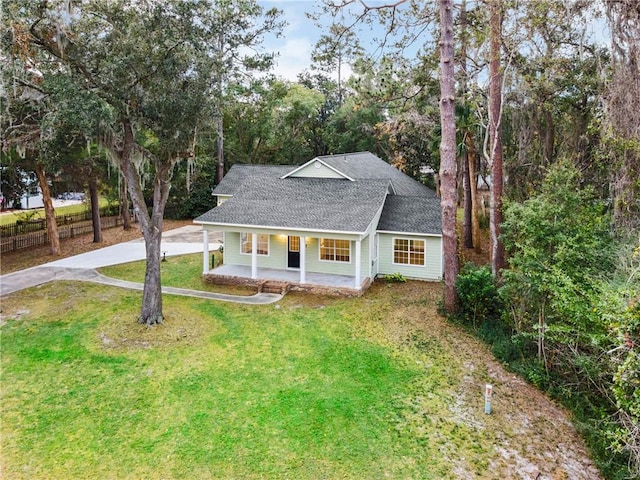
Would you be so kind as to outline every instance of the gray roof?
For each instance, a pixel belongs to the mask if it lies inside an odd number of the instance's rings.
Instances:
[[[245,180],[256,177],[273,178],[278,178],[287,174],[296,167],[284,165],[266,165],[244,164],[234,164],[217,187],[213,191],[213,195],[233,195],[240,190],[243,185]]]
[[[377,230],[380,231],[413,233],[424,234],[442,234],[442,226],[440,202],[438,198],[389,195],[386,200],[382,215],[378,224]]]
[[[365,232],[380,210],[384,206],[377,230],[397,232],[441,234],[441,220],[439,199],[432,190],[406,175],[368,151],[348,154],[322,156],[317,158],[352,179],[283,177],[300,167],[280,165],[234,165],[213,192],[216,195],[227,195],[232,196],[223,203],[194,220],[203,223],[339,232]]]
[[[197,218],[197,222],[220,224],[245,225],[297,229],[364,233],[382,207],[389,188],[389,180],[366,180],[355,182],[347,180],[304,178],[289,178],[285,179],[262,176],[244,178],[242,194],[233,196],[222,204]]]
[[[383,160],[369,152],[359,152],[355,153],[321,156],[317,158],[351,178],[355,180],[374,179],[388,179],[392,181],[394,190],[397,195],[428,196],[434,198],[437,196],[433,190],[405,174]]]

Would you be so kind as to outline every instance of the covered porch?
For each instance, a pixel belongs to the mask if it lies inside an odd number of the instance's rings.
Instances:
[[[306,272],[304,284],[300,282],[300,271],[293,269],[257,268],[257,276],[252,276],[252,266],[228,265],[223,264],[204,273],[205,281],[217,284],[252,285],[259,288],[269,282],[275,282],[286,285],[287,291],[302,291],[314,293],[344,296],[359,296],[367,289],[371,282],[370,278],[365,278],[358,287],[354,289],[356,280],[355,276]]]
[[[355,291],[359,295],[370,286],[372,274],[371,268],[367,269],[370,256],[371,242],[361,240],[364,235],[340,232],[331,232],[329,238],[336,243],[328,247],[321,246],[322,236],[304,232],[262,229],[245,229],[223,230],[224,240],[224,252],[223,263],[211,270],[209,246],[210,234],[206,226],[203,230],[203,276],[207,282],[221,284],[236,284],[253,285],[259,288],[266,282],[282,282],[287,284],[287,290],[305,291],[334,290],[338,289],[352,296]],[[321,248],[326,248],[337,256],[342,255],[347,258],[325,260]],[[343,242],[343,250],[339,249],[338,242]]]

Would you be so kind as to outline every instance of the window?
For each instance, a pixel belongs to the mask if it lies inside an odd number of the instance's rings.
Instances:
[[[325,239],[321,239],[320,244],[320,259],[325,261],[344,262],[350,262],[350,240]]]
[[[425,240],[410,239],[402,238],[394,238],[393,264],[412,265],[425,266]]]
[[[290,252],[300,252],[300,237],[298,236],[289,236],[288,239],[289,245],[288,243],[288,248]]]
[[[257,255],[269,255],[269,235],[265,234],[259,234],[257,244]],[[241,247],[241,253],[246,254],[252,254],[252,233],[241,233],[241,239],[240,237]]]

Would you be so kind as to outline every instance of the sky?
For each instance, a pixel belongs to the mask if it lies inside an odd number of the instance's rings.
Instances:
[[[283,18],[288,24],[283,30],[281,38],[267,38],[264,45],[266,51],[271,51],[275,50],[279,52],[274,72],[277,76],[290,80],[296,80],[298,74],[305,69],[309,69],[311,61],[311,53],[315,44],[325,31],[318,27],[313,20],[306,17],[305,13],[315,11],[320,5],[320,1],[308,0],[258,0],[259,4],[266,10],[274,7],[283,11]],[[327,18],[327,23],[331,22]]]
[[[320,0],[258,0],[259,4],[266,10],[274,7],[283,11],[283,18],[288,24],[283,30],[281,38],[267,38],[264,45],[266,51],[278,51],[279,55],[276,61],[276,67],[273,73],[280,77],[296,81],[298,73],[309,68],[311,63],[311,53],[315,44],[323,34],[326,34],[331,23],[331,18],[328,14],[320,18],[326,28],[318,27],[315,21],[306,17],[306,13],[318,12],[322,4]],[[373,51],[378,43],[374,38],[382,36],[383,27],[373,24],[369,26],[358,25],[355,30],[359,36],[361,45],[366,48],[370,47]],[[379,0],[368,0],[368,4],[372,5],[383,3]],[[351,69],[347,68],[342,70],[345,77],[349,75]],[[353,7],[359,12],[362,8],[358,3]]]
[[[321,36],[327,32],[331,21],[330,15],[326,15],[322,18],[325,28],[318,27],[314,21],[306,17],[306,13],[317,12],[321,6],[321,0],[256,0],[266,10],[274,7],[283,11],[283,18],[288,24],[283,30],[281,38],[267,37],[264,43],[265,51],[275,51],[279,52],[273,72],[276,76],[293,81],[297,80],[297,75],[305,69],[309,69],[311,62],[311,53],[315,44]],[[383,28],[374,22],[370,25],[357,27],[361,45],[373,52],[378,44],[376,38],[383,37]],[[593,22],[588,33],[592,36],[594,40],[606,46],[609,42],[605,20],[600,19]],[[369,5],[388,3],[380,0],[368,0]],[[342,71],[345,78],[349,76],[351,70],[347,67]],[[357,11],[361,11],[361,6],[356,2]],[[418,46],[412,49],[411,54],[415,54]]]

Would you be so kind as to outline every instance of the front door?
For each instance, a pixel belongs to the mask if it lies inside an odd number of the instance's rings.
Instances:
[[[288,236],[288,268],[292,268],[296,269],[300,268],[300,236]]]

